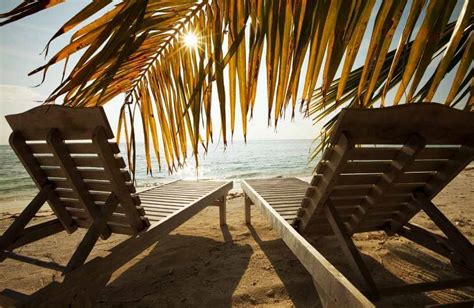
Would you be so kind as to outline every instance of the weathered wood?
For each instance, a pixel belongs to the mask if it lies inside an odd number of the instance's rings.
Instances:
[[[147,216],[148,219],[152,222],[160,220],[169,216],[173,214],[171,213],[148,213]]]
[[[84,263],[92,250],[100,235],[103,234],[105,229],[108,229],[107,224],[115,209],[118,204],[118,200],[114,194],[110,194],[110,195],[101,211],[102,217],[100,224],[94,223],[89,229],[81,242],[66,266],[65,273],[69,272],[73,270]]]
[[[316,169],[311,185],[304,194],[297,218],[290,221],[297,226],[297,231],[319,235],[332,234],[335,226],[339,225],[337,235],[345,244],[347,253],[354,264],[361,263],[354,261],[353,255],[357,253],[355,246],[349,244],[351,232],[360,232],[384,230],[391,234],[403,228],[402,233],[416,242],[422,243],[426,247],[449,257],[456,264],[464,265],[463,252],[469,260],[474,260],[473,247],[439,211],[430,205],[432,213],[443,227],[441,231],[451,235],[446,238],[424,232],[416,232],[413,228],[402,227],[422,208],[413,201],[413,192],[422,191],[429,202],[440,190],[474,159],[474,113],[458,111],[435,104],[415,104],[417,105],[369,110],[348,109],[341,112],[329,140],[329,145]],[[297,210],[290,202],[298,199],[298,185],[294,185],[296,179],[249,180],[249,190],[255,189],[255,198],[264,203],[263,210],[273,213],[268,215],[271,221],[275,220],[274,216],[284,222],[292,218]],[[326,203],[330,203],[333,208],[332,222],[321,215]],[[340,147],[342,137],[350,139],[351,147]],[[346,227],[350,227],[348,235],[341,233]],[[315,280],[315,285],[321,289],[321,284]],[[456,238],[453,246],[450,237]],[[301,228],[303,221],[306,228]]]
[[[374,160],[378,161],[383,160],[394,160],[401,148],[402,147],[376,147],[373,146],[369,147],[355,147],[353,151],[352,150],[347,160],[354,160],[367,161]],[[427,147],[421,150],[417,156],[417,159],[450,159],[456,152],[460,148],[456,147]]]
[[[92,168],[88,169],[80,168],[79,172],[81,176],[84,180],[90,179],[97,180],[108,180],[108,176],[103,169]],[[47,177],[64,178],[65,176],[64,172],[60,167],[52,168],[48,168],[44,167],[46,168],[41,168]],[[124,170],[119,171],[126,182],[130,182],[131,180],[129,172]]]
[[[129,223],[127,216],[123,212],[119,214],[115,208],[115,211],[111,217],[109,217],[108,222],[110,223],[114,223],[122,225],[128,225]],[[87,220],[92,222],[89,215],[88,214],[84,209],[68,209],[71,214],[72,217],[73,215],[73,218],[78,219]],[[103,206],[100,207],[103,208]]]
[[[34,225],[30,227],[27,227],[20,232],[17,238],[11,245],[6,248],[12,250],[14,249],[36,241],[47,237],[63,231],[65,230],[61,223],[58,219],[53,219],[48,221]]]
[[[83,181],[87,190],[92,191],[103,191],[109,193],[112,191],[113,187],[109,181],[99,180],[89,180],[83,179]],[[65,178],[61,179],[54,179],[53,182],[56,186],[58,188],[72,188],[71,183]],[[135,192],[135,188],[132,183],[128,183],[127,185],[126,183],[127,191],[133,193]]]
[[[330,307],[333,305],[338,305],[338,307],[375,307],[372,303],[353,285],[328,261],[310,244],[286,221],[262,198],[259,195],[250,182],[242,181],[241,185],[244,192],[252,201],[259,208],[275,230],[290,249],[294,253],[316,282],[324,292]]]
[[[341,174],[338,179],[337,185],[354,185],[375,184],[379,181],[383,174]],[[424,183],[430,179],[436,173],[432,172],[422,172],[418,173],[405,173],[400,176],[397,183],[401,184],[406,183]]]
[[[313,278],[313,283],[318,295],[322,307],[327,308],[339,308],[339,306],[329,298],[324,289],[320,284],[319,282],[314,279]]]
[[[70,189],[55,189],[55,190],[65,207],[71,206],[75,207],[70,203],[75,203],[80,204],[78,198],[74,192]],[[97,205],[103,204],[107,199],[110,192],[98,191],[89,191],[89,193]],[[132,196],[132,199],[135,206],[139,206],[141,201],[136,196]],[[83,206],[79,205],[81,207]]]
[[[354,173],[361,174],[365,173],[369,174],[386,173],[389,167],[396,161],[348,161],[345,165],[341,172],[341,173],[348,174]],[[425,172],[436,171],[447,161],[443,160],[417,160],[410,164],[406,169],[407,172]]]
[[[96,156],[73,156],[72,159],[75,165],[79,167],[103,168],[103,165],[100,159]],[[37,155],[36,158],[40,165],[44,167],[49,167],[60,166],[60,162],[53,156]],[[124,161],[122,157],[115,157],[114,159],[116,164],[118,168],[125,168],[126,166]],[[64,145],[64,147],[67,152],[67,147]]]
[[[436,174],[426,183],[426,187],[424,191],[427,196],[432,199],[456,176],[468,165],[474,160],[474,135],[471,135],[465,144],[463,144],[450,160],[446,162],[444,166],[438,170]]]
[[[57,128],[65,140],[85,140],[90,138],[90,133],[95,127],[100,126],[104,127],[106,133],[107,139],[113,138],[113,134],[104,111],[101,107],[87,108],[74,108],[58,105],[42,105],[22,113],[6,116],[7,121],[13,130],[21,131],[27,140],[45,140],[49,132],[52,127]]]
[[[470,242],[449,220],[426,196],[424,193],[415,193],[414,198],[418,205],[431,219],[438,227],[447,237],[449,241],[450,246],[454,248],[462,256],[464,261],[468,267],[474,271],[474,247]]]
[[[142,204],[144,204],[149,207],[150,206],[156,205],[157,206],[170,206],[179,207],[184,206],[190,203],[192,203],[193,200],[183,201],[179,201],[159,200],[150,199],[144,198],[142,202]]]
[[[335,144],[339,136],[343,133],[347,133],[355,144],[402,144],[415,132],[425,139],[427,144],[437,144],[441,145],[458,144],[462,144],[471,136],[474,129],[474,113],[455,109],[441,104],[433,103],[416,103],[382,108],[368,109],[352,108],[342,110],[338,115],[338,120],[329,139],[329,143]]]
[[[175,184],[176,184],[182,180],[178,179],[176,180],[171,180],[163,183],[159,183],[157,186],[156,184],[150,187],[143,188],[138,191],[138,193],[142,194],[146,192],[160,188],[161,189],[165,186],[170,187],[166,185]]]
[[[178,197],[193,198],[198,197],[203,193],[188,193],[184,192],[178,193],[180,192],[175,192],[165,191],[166,195],[169,196],[174,197]],[[147,192],[146,195],[159,197],[160,196],[163,194],[163,191],[149,191],[151,192]]]
[[[118,169],[125,166],[123,159],[114,156],[118,151],[117,145],[107,140],[114,136],[105,131],[103,125],[94,125],[95,130],[92,135],[90,126],[77,134],[66,132],[61,136],[62,131],[68,123],[61,123],[56,127],[45,132],[28,132],[29,141],[46,139],[47,143],[40,141],[29,142],[37,152],[33,154],[20,132],[12,134],[12,143],[15,149],[26,152],[26,162],[31,163],[36,173],[32,175],[39,188],[51,183],[56,186],[50,192],[52,203],[59,204],[61,209],[68,215],[72,225],[90,229],[69,262],[67,269],[74,273],[74,268],[82,264],[87,258],[99,235],[105,229],[109,229],[113,232],[136,235],[138,231],[130,226],[130,208],[138,219],[141,235],[131,239],[132,248],[125,247],[123,255],[111,257],[113,265],[108,260],[96,269],[95,273],[82,281],[78,288],[89,287],[89,282],[108,278],[111,272],[102,273],[109,267],[117,268],[190,217],[209,204],[209,200],[218,198],[222,200],[220,218],[221,223],[225,223],[225,196],[232,187],[232,183],[202,182],[183,183],[179,182],[174,186],[169,186],[169,193],[163,203],[154,202],[162,196],[151,197],[153,204],[162,207],[171,201],[186,197],[187,203],[175,208],[165,209],[152,208],[151,216],[157,218],[156,229],[149,233],[143,232],[149,225],[148,220],[144,215],[144,207],[136,206],[141,204],[140,198],[129,193],[135,191],[128,172]],[[36,225],[23,230],[12,247],[32,241],[46,234],[52,234],[59,231],[57,220]],[[83,140],[92,137],[92,143],[87,141],[81,149],[82,142],[68,142],[62,139],[65,135],[73,139],[81,134]],[[119,196],[114,202],[107,199],[111,191]],[[87,210],[87,205],[100,212],[96,217]],[[69,293],[53,292],[56,298]],[[153,195],[156,187],[146,190]],[[78,287],[78,282],[74,281],[71,289]],[[42,167],[38,161],[46,165],[53,165],[53,167]],[[66,285],[70,282],[68,273],[65,279]],[[63,301],[59,299],[56,303],[63,305]]]
[[[108,143],[108,137],[104,128],[98,125],[93,131],[92,139],[97,148],[97,151],[104,166],[106,173],[110,176],[109,180],[114,189],[113,190],[125,212],[129,220],[131,227],[137,232],[139,232],[148,226],[142,221],[136,210],[126,185],[115,162],[114,155]]]
[[[86,186],[82,179],[73,159],[68,152],[65,146],[59,130],[55,129],[51,129],[46,139],[47,143],[51,146],[53,154],[54,154],[65,174],[67,179],[78,198],[89,214],[94,223],[101,224],[102,219],[98,208],[90,195]],[[109,237],[111,233],[110,229],[104,227],[102,237],[105,239]]]
[[[269,203],[273,208],[278,209],[293,209],[297,210],[301,207],[299,203],[295,203],[291,204],[292,203],[280,204],[276,204]]]
[[[96,154],[96,149],[92,142],[66,142],[65,144],[67,148],[69,153],[74,154]],[[28,145],[34,153],[51,153],[51,149],[47,143],[29,143]],[[120,151],[118,145],[114,142],[109,142],[110,147],[114,154],[118,154]],[[89,136],[87,139],[91,138]]]
[[[33,294],[26,306],[29,307],[34,307],[40,304],[48,306],[63,305],[68,300],[72,300],[75,294],[83,294],[87,295],[94,294],[96,290],[89,289],[97,287],[89,282],[101,279],[108,279],[113,272],[138,255],[146,249],[210,204],[214,200],[223,196],[232,188],[232,182],[225,182],[215,188],[210,190],[198,200],[172,215],[152,225],[145,231],[124,241],[111,249],[111,253],[103,258],[98,257],[90,261],[66,274],[63,282],[51,284]]]
[[[187,205],[184,204],[180,205],[173,205],[158,203],[153,203],[143,202],[142,205],[143,208],[150,209],[150,210],[155,209],[161,209],[159,208],[168,209],[179,209]]]
[[[352,142],[345,134],[341,134],[334,146],[334,151],[330,161],[324,169],[324,172],[317,172],[323,176],[312,179],[311,186],[317,187],[317,190],[321,192],[321,194],[317,194],[310,198],[312,202],[308,203],[302,204],[303,209],[300,212],[298,216],[299,222],[294,221],[297,225],[297,229],[301,232],[304,232],[306,227],[310,224],[312,218],[319,215],[323,210],[324,205],[329,197],[331,190],[336,184],[340,171],[343,167],[350,150],[353,146]],[[322,168],[320,163],[316,169]]]
[[[219,211],[220,225],[222,226],[226,225],[226,197],[225,195],[218,199],[219,201]]]
[[[182,208],[183,207],[145,207],[147,206],[143,207],[146,209],[147,213],[152,212],[171,212],[171,213]]]
[[[177,183],[175,187],[171,186],[166,188],[162,188],[162,189],[167,191],[171,193],[171,192],[178,193],[200,193],[207,190],[209,188],[213,188],[214,186],[208,184],[204,184],[201,186],[200,182],[196,181],[195,183],[193,180],[195,186],[190,185],[186,184],[186,185],[182,183],[182,181]]]
[[[0,252],[8,248],[12,244],[13,244],[20,234],[42,206],[46,201],[52,192],[51,185],[45,185],[40,191],[34,198],[30,203],[13,222],[7,229],[0,238]]]
[[[346,256],[352,269],[356,275],[361,286],[369,295],[375,299],[378,298],[378,293],[376,285],[357,248],[353,242],[349,232],[333,206],[328,202],[325,207],[325,214],[343,252]]]
[[[245,194],[244,193],[244,198],[245,216],[245,223],[248,225],[252,224],[251,223],[251,208],[252,202],[250,198]]]
[[[108,223],[108,228],[114,233],[129,235],[133,235],[137,233],[131,228],[129,224]],[[82,228],[88,229],[90,228],[92,224],[92,220],[89,218],[86,219],[74,217],[74,220],[78,226]]]
[[[283,199],[279,201],[274,201],[274,199],[272,200],[268,200],[269,203],[275,206],[283,205],[281,206],[290,205],[297,205],[301,206],[301,204],[302,196],[300,196],[299,200],[291,199]]]
[[[379,182],[369,191],[365,200],[363,201],[358,209],[359,211],[356,215],[352,216],[351,220],[349,223],[349,232],[353,232],[357,230],[357,226],[363,223],[364,217],[369,213],[372,207],[379,203],[397,180],[414,162],[417,154],[425,147],[425,140],[418,135],[415,134],[410,136],[385,172],[384,176],[380,178]]]
[[[25,169],[30,175],[38,189],[41,190],[46,185],[50,184],[50,182],[45,175],[25,141],[23,134],[19,130],[14,130],[9,138],[10,145],[23,165]],[[63,207],[55,194],[50,194],[48,201],[49,206],[61,222],[68,233],[71,233],[75,231],[77,227],[68,213]]]
[[[144,202],[145,201],[151,201],[155,203],[177,203],[175,204],[184,203],[188,203],[197,198],[185,198],[177,199],[173,197],[169,197],[163,194],[160,197],[156,196],[151,196],[147,194],[141,196],[141,200]]]
[[[429,199],[433,199],[446,185],[474,159],[474,136],[467,139],[466,144],[462,145],[457,152],[453,155],[451,159],[444,164],[440,170],[427,179],[423,190],[425,194]],[[394,234],[414,216],[419,211],[418,207],[413,205],[404,212],[399,214],[397,218],[390,222],[390,229],[387,230],[388,234]]]

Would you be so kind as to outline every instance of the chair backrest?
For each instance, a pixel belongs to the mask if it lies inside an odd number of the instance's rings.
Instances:
[[[114,141],[110,141],[114,136],[102,107],[88,108],[73,108],[56,105],[43,105],[19,114],[5,116],[13,131],[10,137],[10,144],[39,188],[50,185],[54,188],[54,196],[48,201],[60,220],[73,220],[78,227],[88,228],[94,221],[98,221],[106,211],[103,207],[108,197],[114,193],[119,203],[107,224],[111,232],[130,234],[136,234],[149,225],[144,211],[140,206],[140,199],[132,194],[136,192],[129,173],[125,168],[125,162],[119,155],[119,147]]]
[[[332,234],[331,228],[324,214],[324,207],[329,201],[336,210],[338,215],[351,233],[384,229],[391,233],[395,232],[410,220],[419,210],[413,198],[414,193],[422,193],[431,199],[474,159],[474,113],[455,109],[435,103],[418,103],[392,107],[373,109],[346,109],[341,112],[329,140],[329,146],[324,153],[303,201],[299,216],[294,223],[300,232],[319,234]]]

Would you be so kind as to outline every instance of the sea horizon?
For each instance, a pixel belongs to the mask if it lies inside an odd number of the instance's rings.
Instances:
[[[199,165],[196,169],[194,157],[190,154],[187,158],[186,164],[170,175],[163,156],[161,170],[160,171],[155,157],[152,154],[152,174],[147,174],[144,147],[144,143],[137,142],[136,170],[135,174],[137,190],[174,180],[233,180],[237,181],[247,178],[284,177],[310,177],[317,161],[309,162],[313,139],[279,139],[277,140],[250,140],[246,143],[242,140],[230,141],[225,150],[221,141],[210,145],[206,154],[202,148],[199,154]],[[22,202],[26,204],[23,200],[32,199],[37,192],[37,188],[9,145],[0,145],[0,205],[3,210],[21,207]],[[121,143],[120,147],[122,156],[127,163],[125,145]]]

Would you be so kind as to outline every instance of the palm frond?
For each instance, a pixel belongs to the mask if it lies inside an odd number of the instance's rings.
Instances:
[[[17,6],[11,10],[7,12],[0,14],[0,26],[2,26],[23,18],[36,13],[42,10],[52,7],[66,1],[64,0],[25,0]]]
[[[199,148],[206,149],[214,139],[215,127],[219,127],[224,145],[235,132],[237,113],[241,114],[243,135],[245,139],[256,101],[257,85],[262,59],[265,64],[268,115],[266,120],[276,126],[288,107],[294,112],[299,97],[309,115],[317,121],[333,122],[333,116],[343,106],[364,108],[417,101],[431,101],[444,77],[458,67],[445,104],[472,111],[472,36],[474,0],[466,0],[456,22],[448,24],[456,3],[450,0],[381,1],[379,6],[375,0],[232,0],[136,0],[112,2],[105,0],[91,2],[61,27],[48,43],[69,31],[73,31],[70,42],[49,59],[45,65],[31,72],[45,75],[51,66],[68,59],[79,51],[83,52],[73,69],[48,98],[47,102],[59,102],[71,106],[101,106],[120,94],[125,94],[125,101],[120,113],[119,136],[125,138],[130,155],[129,164],[134,169],[135,121],[142,120],[148,171],[152,170],[152,152],[160,164],[163,160],[171,172],[182,166],[190,149],[197,162]],[[3,25],[52,6],[63,1],[25,1],[16,8],[0,16]],[[183,42],[183,36],[193,32],[198,38],[198,48],[189,48]],[[399,27],[403,29],[395,49],[388,51]],[[215,104],[219,110],[219,126],[212,122],[212,109]],[[353,70],[356,58],[363,55],[365,65]],[[217,92],[218,101],[211,100],[214,85]],[[395,94],[392,102],[386,101],[392,88]],[[373,27],[367,29],[371,16],[375,16]],[[371,38],[362,49],[367,32]],[[427,67],[437,65],[432,73]]]

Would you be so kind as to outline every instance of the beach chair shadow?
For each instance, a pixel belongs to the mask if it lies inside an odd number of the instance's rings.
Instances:
[[[264,253],[267,258],[271,263],[278,276],[284,285],[292,304],[296,307],[308,307],[307,303],[312,303],[309,307],[322,307],[314,288],[311,276],[306,273],[304,268],[285,245],[281,239],[271,240],[262,240],[256,229],[251,225],[247,225],[248,228],[253,238]]]
[[[177,234],[167,236],[145,256],[117,277],[103,289],[98,298],[96,305],[117,305],[160,306],[229,307],[232,303],[232,296],[248,266],[250,258],[253,252],[250,245],[241,245],[218,241],[208,238]]]
[[[399,243],[390,243],[387,248],[393,257],[391,258],[392,266],[402,270],[401,275],[405,277],[409,277],[420,282],[433,281],[447,281],[458,278],[460,273],[456,273],[451,270],[452,266],[450,262],[444,258],[432,253],[428,250],[420,247],[411,242],[407,242],[400,245]],[[462,287],[438,290],[430,295],[430,298],[424,297],[425,301],[421,301],[422,297],[422,293],[416,294],[416,298],[420,299],[420,303],[424,305],[434,305],[439,302],[445,303],[456,302],[462,302],[474,299],[474,285],[467,285]],[[395,285],[395,282],[388,282],[387,285]]]
[[[456,274],[450,271],[451,267],[450,263],[422,248],[416,246],[409,242],[390,241],[384,242],[390,238],[385,237],[377,249],[382,249],[386,250],[382,257],[378,255],[379,261],[368,253],[362,253],[360,254],[376,283],[381,288],[395,286],[406,286],[409,280],[408,284],[416,282],[441,281],[456,278]],[[388,306],[407,307],[433,305],[439,302],[461,302],[470,299],[474,297],[474,289],[469,287],[439,290],[427,297],[424,293],[419,293],[404,295],[402,294],[396,297],[386,297],[382,298],[377,302],[377,306],[383,307]],[[311,244],[346,277],[356,285],[357,279],[346,258],[339,247],[337,240],[332,236],[319,237]],[[391,270],[396,270],[397,274],[392,273]],[[365,240],[358,239],[360,242]]]

